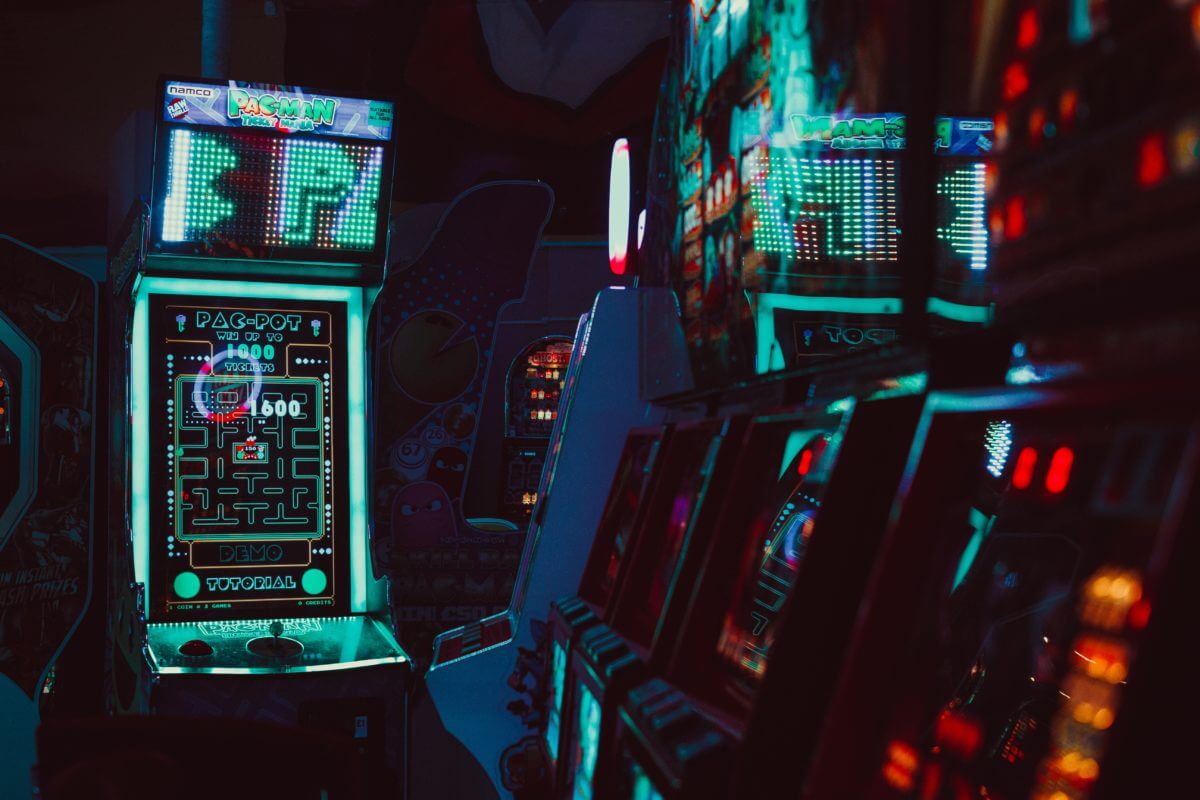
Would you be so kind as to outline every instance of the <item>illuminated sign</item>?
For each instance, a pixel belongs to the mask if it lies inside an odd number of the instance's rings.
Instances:
[[[755,213],[754,240],[756,249],[806,261],[826,261],[840,259],[859,261],[896,261],[899,244],[897,165],[893,159],[822,159],[797,157],[786,151],[774,149],[763,157],[769,160],[767,167],[755,170],[752,185],[751,202]]]
[[[387,143],[392,139],[393,103],[386,101],[344,97],[314,92],[301,87],[264,85],[233,82],[173,81],[165,82],[162,121],[205,127],[240,127],[273,128],[283,133],[299,132],[376,141]]]
[[[834,150],[897,150],[905,148],[906,115],[894,113],[884,113],[872,115],[817,115],[791,114],[792,132],[797,142],[812,142]],[[983,118],[938,117],[935,121],[935,151],[942,155],[977,156],[989,153],[994,145],[994,124],[992,120]]]
[[[151,252],[157,254],[358,263],[382,263],[386,243],[388,190],[391,172],[392,103],[324,95],[296,88],[170,80],[164,84],[156,160]]]
[[[238,604],[249,603],[261,613],[330,611],[344,609],[348,593],[346,431],[345,307],[337,303],[153,295],[149,309],[151,422],[150,523],[151,604],[168,619],[225,613]]]

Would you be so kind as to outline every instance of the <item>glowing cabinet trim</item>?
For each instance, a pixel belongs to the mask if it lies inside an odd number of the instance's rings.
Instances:
[[[36,416],[40,405],[40,355],[37,348],[4,314],[0,312],[0,342],[10,350],[20,364],[22,370],[19,382],[10,392],[10,399],[17,412],[17,423],[10,435],[19,448],[21,462],[16,493],[6,509],[0,509],[0,548],[4,545],[11,529],[24,514],[35,494],[35,484],[38,473],[38,421]]]
[[[143,276],[137,288],[132,329],[130,407],[132,420],[130,514],[134,562],[134,579],[145,587],[146,596],[150,597],[149,551],[149,443],[150,433],[149,382],[149,299],[151,295],[215,296],[333,302],[345,304],[347,315],[347,423],[349,450],[349,488],[350,610],[354,614],[368,612],[368,559],[366,443],[365,304],[364,290],[358,287],[318,286],[290,283],[264,283],[244,281],[217,281]]]

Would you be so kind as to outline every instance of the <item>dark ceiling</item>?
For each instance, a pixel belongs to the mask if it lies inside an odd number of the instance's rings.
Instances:
[[[393,198],[397,205],[443,201],[479,181],[508,178],[541,179],[556,189],[557,203],[549,233],[595,235],[604,231],[609,153],[614,136],[648,137],[666,52],[667,0],[290,0],[286,2],[233,0],[228,77],[312,86],[345,93],[390,96],[398,101],[399,144]],[[0,72],[9,91],[9,118],[0,125],[0,230],[40,246],[102,244],[106,239],[106,207],[111,171],[128,168],[109,158],[114,134],[133,112],[152,108],[158,74],[199,75],[201,60],[201,1],[125,0],[121,2],[58,0],[0,12]],[[563,102],[554,89],[518,91],[498,75],[492,55],[514,28],[494,25],[496,19],[517,21],[534,46],[513,39],[508,63],[531,74],[591,74],[596,85],[583,100]],[[603,50],[627,19],[636,52],[616,65],[607,65]],[[490,49],[483,16],[491,22]]]

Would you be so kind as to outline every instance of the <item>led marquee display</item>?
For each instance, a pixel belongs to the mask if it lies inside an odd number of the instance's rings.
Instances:
[[[152,253],[181,255],[355,263],[381,263],[386,240],[387,200],[391,169],[391,103],[322,96],[294,87],[271,88],[169,81],[165,85],[156,159]]]
[[[155,611],[171,618],[219,615],[249,602],[261,613],[296,614],[332,613],[345,605],[348,579],[345,401],[345,307],[338,303],[239,300],[235,298],[189,298],[155,295],[149,308],[150,362],[150,532],[151,590]]]

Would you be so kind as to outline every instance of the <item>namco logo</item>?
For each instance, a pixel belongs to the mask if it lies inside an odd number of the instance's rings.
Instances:
[[[209,87],[201,87],[172,84],[167,86],[167,93],[171,95],[180,96],[187,96],[208,99],[212,98],[216,96],[217,90]]]

